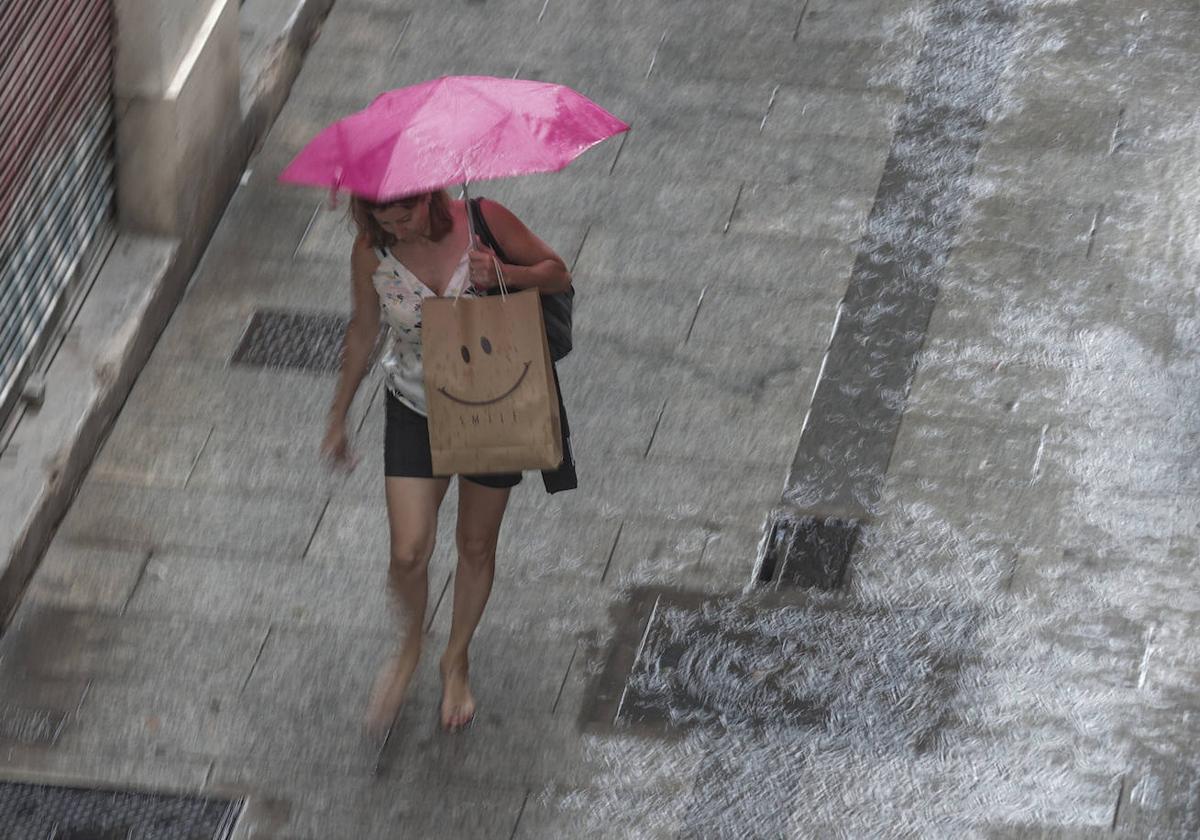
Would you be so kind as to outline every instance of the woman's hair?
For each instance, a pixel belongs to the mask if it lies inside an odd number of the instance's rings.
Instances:
[[[429,199],[430,236],[433,241],[440,241],[453,229],[453,218],[450,207],[450,196],[445,189],[378,202],[357,196],[351,196],[349,207],[350,214],[360,235],[365,235],[373,248],[387,248],[396,242],[395,237],[388,233],[380,226],[375,217],[376,212],[395,207],[413,208],[426,194]]]

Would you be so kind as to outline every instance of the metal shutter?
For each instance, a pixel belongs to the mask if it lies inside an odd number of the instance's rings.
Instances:
[[[114,123],[112,101],[113,14],[110,0],[0,0],[0,423],[12,409],[20,383],[50,339],[52,330],[88,267],[95,265],[94,252],[110,240],[113,228]]]

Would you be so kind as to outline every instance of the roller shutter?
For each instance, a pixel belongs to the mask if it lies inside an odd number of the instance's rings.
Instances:
[[[52,339],[55,327],[72,301],[73,293],[87,281],[86,272],[98,265],[97,252],[112,241],[114,193],[114,122],[112,102],[113,18],[111,0],[0,0],[0,423],[10,413],[22,381]]]

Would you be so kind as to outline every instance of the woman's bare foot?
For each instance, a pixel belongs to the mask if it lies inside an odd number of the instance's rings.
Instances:
[[[420,643],[406,645],[389,659],[380,670],[375,682],[368,709],[366,723],[369,732],[378,737],[384,735],[393,723],[404,701],[410,681],[418,663],[420,652]]]
[[[441,724],[444,731],[451,732],[460,731],[472,722],[475,711],[475,702],[470,690],[468,675],[468,662],[465,656],[451,660],[443,656],[440,667],[443,684],[443,694],[441,710]]]

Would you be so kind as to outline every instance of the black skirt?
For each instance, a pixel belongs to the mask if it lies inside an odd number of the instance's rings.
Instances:
[[[408,477],[433,478],[430,444],[427,418],[414,411],[399,400],[388,390],[386,400],[385,445],[384,449],[385,475],[389,477]],[[522,473],[507,473],[486,475],[464,475],[460,477],[484,486],[496,488],[511,488],[522,481]]]

